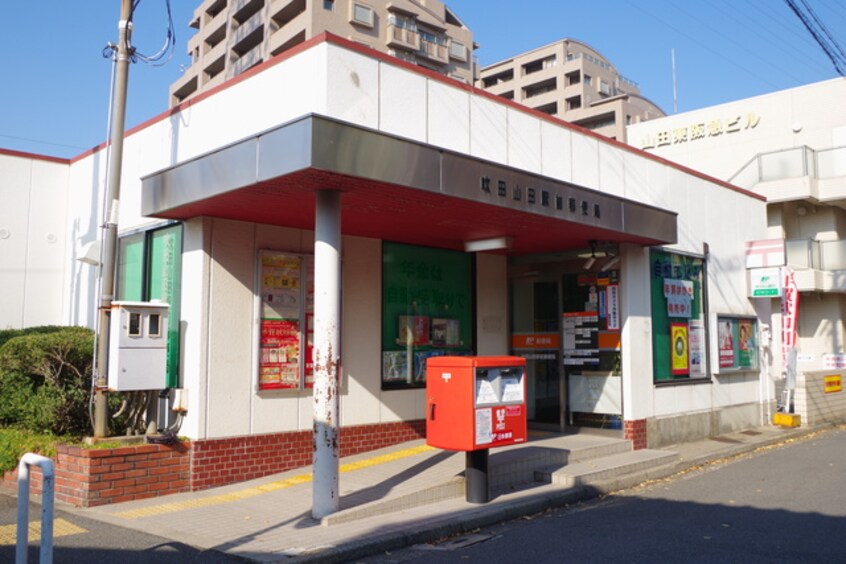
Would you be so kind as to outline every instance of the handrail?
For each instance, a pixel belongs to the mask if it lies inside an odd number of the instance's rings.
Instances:
[[[54,492],[54,478],[53,463],[49,458],[32,453],[26,453],[21,459],[18,466],[18,492],[17,525],[16,564],[26,564],[28,556],[29,500],[30,466],[41,466],[43,476],[42,489],[40,551],[39,560],[40,564],[52,564],[53,546]]]

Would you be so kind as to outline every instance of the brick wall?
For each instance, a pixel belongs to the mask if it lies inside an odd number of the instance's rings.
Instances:
[[[647,423],[645,419],[639,420],[624,420],[624,438],[632,441],[634,450],[644,449],[647,448]]]
[[[82,508],[153,497],[174,493],[200,490],[248,480],[292,469],[310,466],[313,460],[313,435],[311,430],[200,441],[170,446],[147,444],[108,449],[90,449],[74,446],[59,446],[54,462],[56,499]],[[425,437],[425,420],[344,427],[340,431],[341,456],[348,456]],[[30,494],[41,493],[41,470],[34,466],[30,475]],[[17,490],[16,470],[3,475],[3,486]]]
[[[812,426],[827,423],[840,423],[846,420],[846,391],[842,390],[838,391],[826,390],[825,376],[839,376],[842,383],[846,383],[846,371],[834,369],[826,371],[798,372],[794,401],[795,411],[801,415],[801,425],[806,426]]]
[[[240,482],[311,465],[313,460],[313,434],[310,430],[230,438],[193,441],[190,472],[191,489],[195,491]],[[425,420],[342,427],[340,431],[340,456],[348,456],[425,437]]]
[[[90,449],[74,446],[58,446],[54,462],[55,484],[55,499],[79,507],[90,507],[158,496],[173,493],[189,491],[189,444],[180,444],[171,446],[142,444],[108,449]],[[31,471],[30,494],[41,493],[41,470],[35,466]],[[17,489],[17,470],[6,472],[3,478],[4,486]]]

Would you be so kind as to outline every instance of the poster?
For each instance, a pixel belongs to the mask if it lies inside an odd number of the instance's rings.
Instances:
[[[475,409],[475,444],[479,445],[484,444],[490,444],[493,440],[493,420],[491,408]]]
[[[259,334],[258,389],[298,389],[304,386],[311,387],[313,383],[312,353],[314,324],[313,311],[313,262],[300,256],[270,251],[260,251],[259,256],[259,266],[257,290],[259,300],[258,311],[260,321]]]
[[[738,322],[738,365],[742,368],[748,368],[753,366],[754,348],[753,350],[754,341],[752,332],[753,328],[752,320],[747,319],[740,319]]]
[[[616,284],[612,284],[606,287],[607,305],[607,330],[620,331],[619,292],[619,286]]]
[[[259,367],[259,385],[264,388],[294,388],[299,386],[299,380],[300,338],[299,319],[262,319],[261,328],[260,358]]]
[[[734,340],[731,321],[721,319],[718,324],[719,361],[720,368],[728,368],[733,367],[735,363],[734,352]]]
[[[703,323],[699,320],[690,320],[688,329],[689,333],[688,338],[689,360],[690,378],[703,378],[707,376],[705,334]]]
[[[689,355],[688,332],[688,327],[687,323],[671,323],[672,375],[689,375]]]

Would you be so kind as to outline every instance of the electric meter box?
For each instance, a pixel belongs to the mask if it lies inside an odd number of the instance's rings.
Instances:
[[[161,302],[141,302],[117,301],[112,303],[110,322],[108,380],[108,388],[119,391],[158,390],[166,388],[166,366],[168,319],[169,304]]]
[[[460,451],[472,451],[521,443],[527,440],[526,379],[526,360],[520,357],[506,356],[476,357],[471,356],[441,356],[427,359],[426,384],[426,424],[427,444],[441,449]]]

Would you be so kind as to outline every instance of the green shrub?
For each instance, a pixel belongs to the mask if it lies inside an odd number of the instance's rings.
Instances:
[[[88,329],[79,327],[43,327],[25,331],[6,340],[0,347],[0,424],[42,433],[82,435],[89,431],[88,405],[91,387],[93,346],[93,332]]]
[[[43,334],[52,333],[68,329],[66,326],[40,326],[23,329],[10,329],[0,330],[0,349],[10,339],[21,336],[35,334]]]
[[[0,473],[14,469],[22,456],[28,452],[34,452],[51,458],[55,456],[57,438],[48,434],[38,434],[16,429],[0,428]]]

